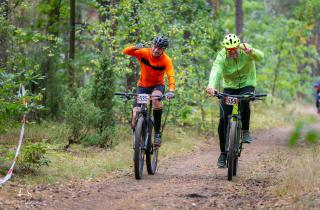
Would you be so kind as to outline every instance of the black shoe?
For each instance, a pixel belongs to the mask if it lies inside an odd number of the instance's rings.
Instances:
[[[225,152],[221,152],[220,156],[219,156],[217,164],[218,168],[225,168],[226,166],[227,153]]]
[[[160,147],[161,145],[161,133],[155,133],[154,136],[154,146],[156,147]]]
[[[253,138],[250,136],[250,132],[247,130],[243,130],[243,140],[242,138],[243,143],[248,143],[248,144],[252,142]]]

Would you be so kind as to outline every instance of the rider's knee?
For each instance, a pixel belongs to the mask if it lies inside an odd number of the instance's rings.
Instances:
[[[132,111],[133,116],[135,117],[137,112],[139,112],[141,110],[140,107],[134,107]]]
[[[163,106],[161,101],[155,98],[153,100],[152,98],[154,108],[155,110],[159,110],[162,109]],[[157,95],[162,96],[162,92],[158,90],[156,90],[152,92],[152,95]]]
[[[135,126],[136,118],[137,111],[138,112],[141,110],[140,107],[134,107],[132,111],[132,128],[136,127]]]
[[[163,105],[162,104],[159,100],[154,100],[153,102],[154,106],[154,110],[158,110],[162,109]]]

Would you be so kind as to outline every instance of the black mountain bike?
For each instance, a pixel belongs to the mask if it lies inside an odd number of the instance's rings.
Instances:
[[[228,123],[226,135],[227,166],[228,168],[228,181],[232,180],[232,177],[237,175],[238,159],[241,154],[243,142],[242,140],[243,138],[241,130],[242,124],[241,115],[239,106],[241,101],[250,101],[259,100],[263,97],[267,96],[267,94],[261,94],[249,93],[241,95],[231,95],[223,93],[216,93],[215,96],[222,100],[222,103],[233,106],[232,114],[228,116]]]
[[[152,100],[150,99],[156,98],[159,100],[166,100],[166,95],[161,96],[157,95],[144,94],[122,93],[115,93],[115,94],[129,99],[133,97],[137,97],[137,103],[141,105],[141,110],[136,113],[136,120],[134,132],[133,137],[133,145],[134,153],[133,157],[134,165],[134,173],[136,179],[141,179],[143,173],[144,157],[145,154],[146,158],[146,162],[148,174],[152,175],[156,173],[157,168],[158,154],[158,147],[154,147],[153,136],[153,130],[154,124],[152,114]]]

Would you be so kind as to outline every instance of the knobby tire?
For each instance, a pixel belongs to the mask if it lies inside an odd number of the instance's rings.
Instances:
[[[158,148],[154,147],[153,140],[153,126],[154,126],[152,121],[150,118],[149,122],[148,137],[148,141],[146,153],[146,162],[148,174],[153,175],[155,174],[157,168],[158,152]]]
[[[134,151],[134,170],[135,178],[137,179],[141,179],[143,173],[144,155],[143,146],[144,148],[145,131],[144,118],[141,116],[140,116],[136,124],[135,131],[134,136],[135,134]]]
[[[235,144],[237,136],[237,123],[233,121],[231,121],[230,124],[230,128],[229,139],[227,160],[228,172],[228,180],[231,181],[234,173],[235,160],[236,156],[235,151]]]
[[[240,122],[237,122],[236,125],[236,134],[235,145],[235,149],[236,153],[235,154],[234,165],[233,176],[236,176],[237,175],[238,161],[241,154],[242,146],[240,141],[241,131],[241,126]]]

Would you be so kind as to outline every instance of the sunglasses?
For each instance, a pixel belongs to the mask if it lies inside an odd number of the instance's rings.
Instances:
[[[233,52],[237,51],[238,48],[227,48],[225,49],[229,52]]]

